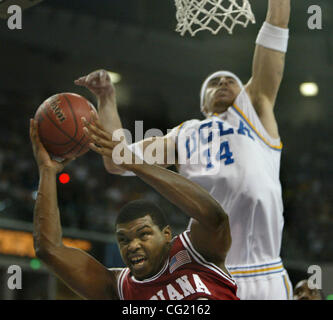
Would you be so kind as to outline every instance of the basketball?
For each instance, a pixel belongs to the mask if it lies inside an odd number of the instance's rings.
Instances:
[[[89,139],[84,133],[81,117],[85,117],[89,123],[91,119],[90,111],[94,111],[96,114],[96,110],[92,104],[85,98],[77,94],[71,93],[60,93],[52,96],[45,100],[38,108],[35,114],[34,118],[38,123],[38,131],[40,139],[44,146],[51,156],[64,159],[76,157],[76,158],[86,153],[89,149]]]

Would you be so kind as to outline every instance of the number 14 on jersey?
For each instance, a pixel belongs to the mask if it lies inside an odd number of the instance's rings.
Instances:
[[[220,146],[219,150],[215,157],[216,159],[216,161],[220,161],[224,160],[224,164],[227,165],[234,163],[233,154],[230,150],[229,143],[228,141],[225,141],[221,143]],[[204,150],[203,154],[206,159],[207,163],[206,168],[209,169],[213,168],[213,166],[211,156],[211,152],[209,148],[205,150]]]

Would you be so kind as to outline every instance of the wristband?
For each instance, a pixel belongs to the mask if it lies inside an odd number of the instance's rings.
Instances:
[[[289,35],[289,29],[286,29],[275,26],[270,24],[264,21],[263,25],[260,30],[255,43],[264,47],[285,53],[287,52],[288,43]]]

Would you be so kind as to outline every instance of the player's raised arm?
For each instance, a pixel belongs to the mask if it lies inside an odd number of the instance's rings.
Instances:
[[[268,0],[268,9],[266,19],[258,35],[256,43],[256,47],[253,60],[252,72],[252,76],[246,87],[253,104],[264,126],[270,135],[274,138],[278,138],[278,132],[277,127],[273,113],[273,109],[283,75],[285,62],[285,54],[287,49],[289,34],[288,26],[290,15],[290,0]]]
[[[151,165],[146,162],[142,163],[132,154],[120,166],[124,169],[133,172],[144,181],[150,185],[166,198],[177,206],[194,220],[191,226],[191,239],[194,246],[204,257],[217,264],[223,263],[226,255],[231,245],[231,237],[228,217],[218,202],[210,196],[208,192],[197,184],[172,171],[156,165]],[[90,126],[84,129],[93,141],[90,145],[91,149],[103,156],[112,156],[114,148],[119,144],[113,141],[110,136],[96,119],[94,122],[94,130],[92,131]]]
[[[30,136],[32,143],[34,155],[37,162],[40,176],[38,192],[34,210],[34,246],[37,256],[60,278],[80,296],[87,299],[118,299],[116,282],[117,272],[109,270],[89,255],[83,251],[78,249],[64,246],[62,242],[62,232],[57,197],[56,178],[56,174],[61,171],[69,161],[61,163],[51,160],[48,154],[39,139],[37,129],[37,124],[34,120],[30,120]]]
[[[112,134],[115,139],[125,138],[122,123],[118,111],[116,99],[116,91],[109,74],[106,70],[98,70],[87,75],[75,80],[75,84],[86,87],[88,89],[96,96],[98,104],[98,115],[101,123],[108,133]],[[174,146],[174,141],[167,135],[163,137],[154,137],[140,141],[132,145],[133,149],[135,148],[137,154],[142,158],[145,153],[146,148],[152,143],[156,146],[157,144],[161,145],[161,148],[157,147],[159,149],[163,148],[165,156],[163,162],[158,164],[166,167],[171,165],[167,163],[167,154],[173,152]],[[125,171],[115,164],[111,157],[103,157],[104,165],[107,171],[113,174],[123,174]]]
[[[109,74],[106,70],[98,70],[93,72],[74,81],[75,85],[83,86],[90,90],[97,98],[97,106],[99,117],[103,125],[108,132],[112,134],[117,131],[122,136],[122,128],[123,128],[118,112],[116,97],[116,91]],[[107,171],[114,174],[120,174],[124,172],[120,168],[115,166],[111,158],[107,158],[103,157],[104,164]]]

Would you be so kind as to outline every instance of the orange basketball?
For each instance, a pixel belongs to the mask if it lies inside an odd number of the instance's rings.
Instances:
[[[84,133],[81,117],[85,117],[89,123],[91,119],[90,111],[94,111],[96,114],[96,110],[92,104],[85,98],[77,94],[71,93],[60,93],[50,97],[41,104],[37,110],[34,118],[38,123],[38,131],[40,139],[47,151],[53,156],[64,159],[68,158],[79,157],[88,151],[90,141]]]

